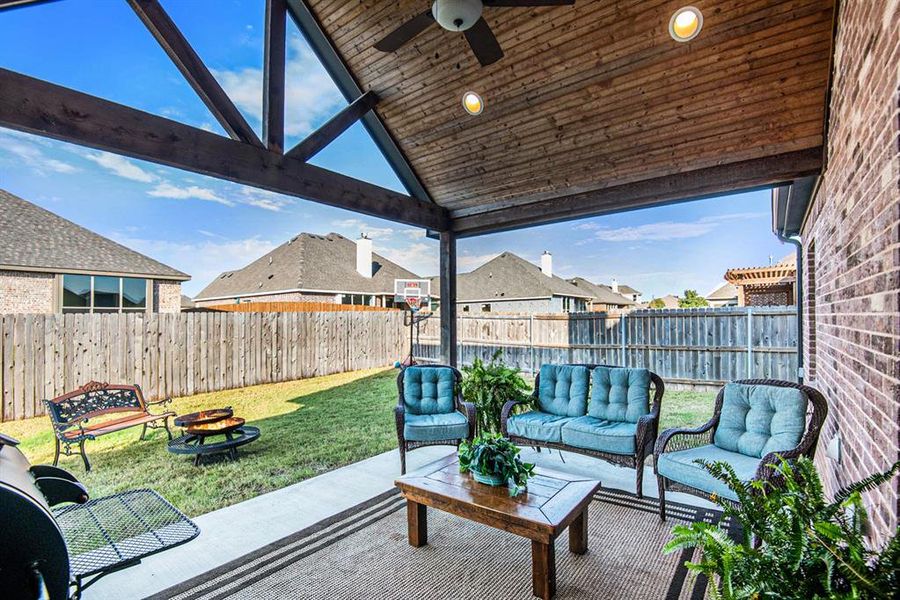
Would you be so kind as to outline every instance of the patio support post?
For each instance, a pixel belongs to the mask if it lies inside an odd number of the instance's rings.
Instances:
[[[440,235],[440,315],[441,337],[441,351],[442,363],[456,367],[458,362],[457,335],[457,308],[456,301],[457,297],[456,288],[457,271],[456,260],[456,234],[451,231],[442,231]]]

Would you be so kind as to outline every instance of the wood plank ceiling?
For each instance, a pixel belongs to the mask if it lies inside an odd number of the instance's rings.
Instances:
[[[430,0],[308,0],[309,7],[363,89],[374,91],[381,100],[377,111],[434,200],[455,218],[745,161],[822,148],[833,26],[832,0],[579,0],[570,7],[486,9],[484,14],[505,52],[505,58],[486,68],[480,67],[461,35],[448,32],[435,25],[396,53],[380,53],[372,45],[397,25],[428,8]],[[668,35],[667,24],[674,11],[687,3],[699,7],[705,17],[702,31],[694,41],[678,44]],[[460,103],[463,93],[474,89],[485,98],[485,111],[478,117],[467,116]]]

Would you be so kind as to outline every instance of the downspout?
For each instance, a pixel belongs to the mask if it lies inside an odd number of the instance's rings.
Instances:
[[[776,236],[780,241],[794,245],[796,249],[796,309],[798,342],[797,347],[797,381],[802,384],[804,380],[804,322],[803,299],[803,248],[801,238],[797,234],[787,235],[787,218],[793,193],[793,185],[789,187],[787,200],[785,204],[784,217],[784,223],[781,229],[775,232]],[[773,189],[773,194],[778,192]]]

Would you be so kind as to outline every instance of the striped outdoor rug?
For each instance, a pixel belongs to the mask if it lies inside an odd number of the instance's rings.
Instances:
[[[429,508],[429,545],[416,549],[407,544],[405,502],[395,489],[367,502],[151,597],[182,600],[305,598],[316,599],[479,600],[532,598],[530,544],[526,539]],[[557,599],[637,599],[702,600],[707,582],[688,573],[682,563],[695,557],[691,550],[664,556],[661,551],[675,523],[696,521],[717,522],[722,515],[716,511],[669,502],[668,523],[659,522],[656,501],[615,490],[600,490],[589,510],[589,552],[581,557],[568,552],[567,532],[557,539]]]

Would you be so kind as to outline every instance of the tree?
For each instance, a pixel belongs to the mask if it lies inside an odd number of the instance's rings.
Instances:
[[[679,299],[679,307],[684,308],[707,307],[708,303],[706,299],[698,294],[696,290],[689,289],[684,291],[684,296]]]
[[[665,309],[665,302],[660,298],[653,298],[649,303],[648,307],[651,309]]]

